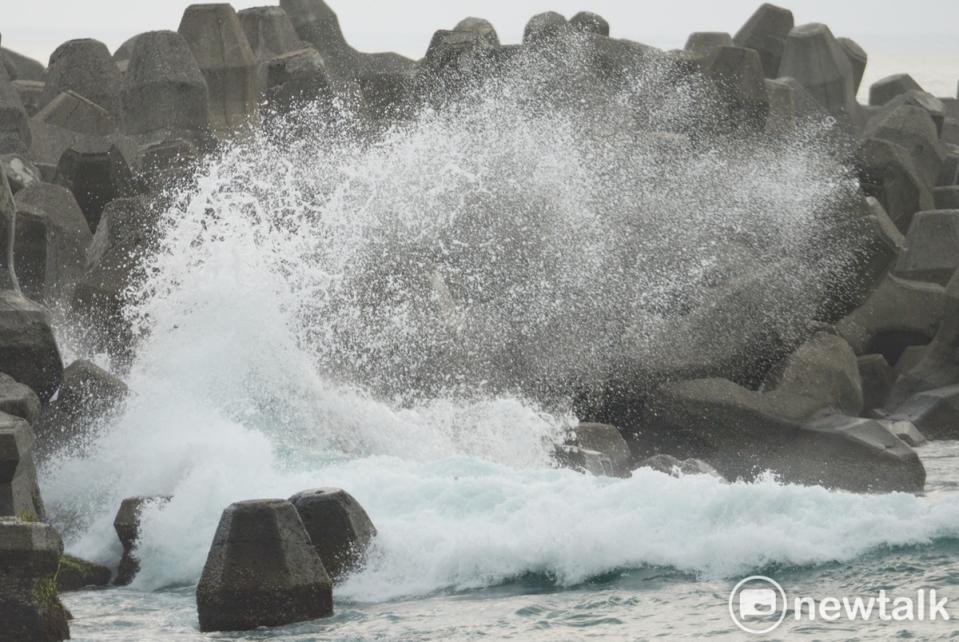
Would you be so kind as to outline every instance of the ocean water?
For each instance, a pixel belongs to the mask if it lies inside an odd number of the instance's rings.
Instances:
[[[959,443],[939,442],[920,450],[930,476],[925,495],[864,495],[782,484],[771,473],[751,484],[638,470],[628,479],[596,478],[553,467],[550,453],[576,423],[569,383],[606,377],[623,351],[643,361],[670,360],[677,319],[710,302],[710,287],[782,259],[794,267],[770,304],[770,318],[743,318],[742,323],[783,323],[809,313],[823,274],[848,268],[842,247],[824,254],[823,215],[855,186],[823,144],[815,123],[789,140],[738,149],[721,141],[695,155],[677,154],[677,143],[628,126],[661,79],[655,69],[629,80],[603,102],[536,109],[537,101],[566,76],[546,78],[542,60],[527,60],[506,80],[367,141],[355,133],[351,119],[304,111],[207,162],[190,185],[176,189],[160,219],[160,241],[128,293],[127,317],[140,341],[125,377],[134,393],[121,411],[41,466],[44,497],[71,553],[113,565],[121,552],[111,522],[121,499],[136,495],[173,495],[171,502],[145,509],[139,546],[142,569],[132,587],[67,594],[75,640],[366,640],[743,638],[728,615],[729,592],[739,579],[757,573],[773,576],[792,595],[834,597],[935,588],[959,601]],[[320,486],[342,486],[361,502],[380,531],[366,565],[336,588],[334,618],[245,634],[199,634],[193,593],[222,509],[236,500],[277,497]],[[942,639],[953,635],[950,623],[809,623],[787,619],[778,635],[791,639]],[[709,96],[693,84],[648,112],[658,125],[698,123]],[[72,354],[89,354],[67,326],[59,329]]]
[[[336,593],[334,618],[240,634],[199,634],[193,586],[163,578],[163,570],[147,565],[134,587],[67,594],[64,600],[75,617],[71,628],[75,640],[256,640],[613,639],[745,639],[730,619],[727,602],[736,580],[757,572],[773,577],[792,595],[815,597],[870,596],[883,589],[900,596],[928,587],[959,601],[959,442],[939,442],[919,450],[930,473],[926,495],[921,497],[902,494],[865,496],[780,484],[771,479],[752,484],[727,484],[705,476],[678,478],[640,469],[629,480],[599,479],[559,470],[521,471],[463,458],[444,459],[425,466],[378,458],[316,468],[311,481],[346,485],[367,508],[381,532],[369,567],[350,578]],[[790,616],[771,639],[886,640],[895,638],[929,640],[950,639],[957,636],[953,622],[797,622]],[[185,524],[178,535],[166,533],[172,547],[185,554]]]

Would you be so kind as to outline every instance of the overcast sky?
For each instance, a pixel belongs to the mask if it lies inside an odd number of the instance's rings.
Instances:
[[[736,31],[760,3],[756,0],[499,0],[330,0],[349,41],[362,51],[395,50],[412,57],[421,57],[434,30],[451,26],[464,16],[475,15],[491,20],[505,42],[519,41],[527,17],[550,8],[569,16],[583,9],[600,13],[610,21],[614,36],[636,39],[660,46],[681,47],[685,34],[694,31]],[[132,34],[157,29],[176,29],[183,9],[192,3],[186,0],[3,0],[8,10],[2,12],[3,45],[35,57],[45,63],[56,45],[73,38],[88,37],[98,38],[114,49]],[[791,7],[798,22],[826,22],[836,34],[862,39],[864,46],[876,41],[875,36],[929,37],[938,46],[959,49],[959,0],[797,0],[783,5]],[[267,4],[261,1],[239,0],[233,4],[238,9]]]
[[[349,42],[362,51],[396,51],[413,58],[421,58],[435,29],[450,28],[465,16],[485,17],[495,25],[503,42],[519,42],[527,18],[542,11],[555,10],[569,16],[581,10],[595,11],[610,20],[613,36],[632,39],[665,48],[682,48],[688,33],[695,31],[736,31],[761,3],[755,0],[411,0],[327,0],[340,17],[341,25]],[[871,56],[862,90],[864,96],[873,81],[892,73],[909,72],[930,92],[943,96],[954,96],[959,75],[959,0],[797,0],[782,4],[793,10],[797,23],[825,22],[835,34],[855,38]],[[189,0],[0,0],[17,8],[0,12],[3,45],[31,56],[45,63],[56,46],[72,38],[91,37],[101,40],[114,50],[130,36],[149,30],[176,29]],[[238,0],[232,4],[239,9],[271,3],[260,0]]]

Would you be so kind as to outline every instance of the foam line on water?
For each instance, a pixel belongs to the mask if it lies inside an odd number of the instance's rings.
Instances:
[[[642,469],[626,480],[588,477],[564,470],[520,470],[465,457],[447,458],[423,465],[390,457],[376,457],[281,473],[250,460],[250,482],[226,487],[218,469],[203,470],[183,481],[172,504],[148,511],[142,545],[143,569],[136,586],[147,589],[197,580],[224,498],[268,494],[283,496],[306,487],[339,484],[348,487],[368,511],[380,531],[367,568],[351,577],[337,592],[340,598],[359,601],[380,601],[444,591],[486,588],[532,573],[551,577],[560,586],[571,586],[612,571],[661,565],[713,578],[736,577],[769,564],[808,565],[848,561],[880,547],[929,543],[939,537],[959,537],[959,505],[951,501],[936,502],[906,494],[863,496],[811,487],[784,486],[769,478],[753,484],[727,484],[705,476],[677,478]]]
[[[809,565],[851,560],[880,546],[922,544],[939,537],[959,536],[959,507],[953,502],[932,502],[910,495],[861,496],[813,487],[783,486],[770,479],[751,484],[725,484],[704,475],[679,479],[644,469],[627,480],[589,478],[565,471],[507,472],[487,463],[456,461],[436,464],[425,474],[401,465],[387,467],[364,484],[357,478],[357,490],[370,506],[382,532],[369,568],[351,578],[338,594],[361,601],[425,594],[439,589],[473,589],[504,582],[530,572],[552,576],[560,587],[574,585],[607,572],[650,565],[671,567],[711,577],[735,577],[770,564]]]

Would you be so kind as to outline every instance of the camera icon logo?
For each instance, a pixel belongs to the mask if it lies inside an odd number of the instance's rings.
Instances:
[[[777,582],[765,576],[751,576],[740,581],[733,589],[729,598],[729,613],[734,623],[745,632],[759,635],[768,633],[776,629],[785,619],[787,608],[785,592]]]

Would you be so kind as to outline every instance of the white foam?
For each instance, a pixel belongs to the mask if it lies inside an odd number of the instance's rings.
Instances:
[[[141,550],[143,569],[134,586],[143,590],[197,581],[222,506],[236,498],[286,496],[304,488],[337,484],[348,488],[366,508],[380,531],[367,566],[338,589],[338,599],[375,602],[448,590],[476,589],[498,584],[532,573],[552,578],[560,586],[571,586],[607,572],[650,566],[666,566],[710,577],[736,577],[769,564],[805,565],[847,561],[881,546],[923,544],[941,537],[959,537],[959,505],[950,500],[936,502],[906,494],[863,496],[811,487],[784,486],[769,478],[753,484],[727,484],[703,475],[677,479],[651,470],[638,470],[631,479],[593,478],[562,470],[521,470],[461,456],[422,464],[389,457],[375,457],[288,470],[261,453],[236,459],[237,447],[222,455],[231,462],[228,468],[203,449],[197,453],[205,459],[178,482],[173,502],[146,510]],[[236,441],[255,453],[257,441]]]
[[[119,554],[111,520],[122,498],[134,495],[174,495],[171,503],[146,510],[142,531],[140,589],[196,582],[221,511],[234,500],[279,496],[322,485],[344,486],[366,506],[381,532],[370,568],[349,581],[340,594],[362,601],[487,585],[527,572],[547,572],[566,585],[612,569],[654,563],[721,575],[768,561],[804,563],[849,558],[882,543],[916,541],[956,531],[956,509],[907,496],[860,497],[774,484],[725,485],[708,478],[675,479],[645,471],[628,480],[595,479],[549,468],[550,450],[570,426],[568,379],[601,377],[624,350],[656,349],[672,315],[682,315],[711,292],[711,283],[788,255],[802,265],[801,250],[818,228],[825,205],[847,193],[851,181],[827,155],[798,139],[781,148],[725,149],[687,155],[681,144],[632,129],[633,103],[645,90],[594,113],[530,113],[529,97],[517,83],[458,110],[431,113],[369,145],[310,124],[306,138],[283,143],[257,138],[227,150],[200,171],[195,189],[181,194],[164,218],[160,252],[144,266],[146,279],[131,289],[128,313],[142,340],[127,381],[136,393],[120,416],[80,449],[43,468],[44,493],[75,554],[113,563]],[[699,118],[694,105],[670,104],[679,120]],[[797,270],[798,293],[814,290]],[[788,299],[790,311],[803,314],[800,300]]]
[[[415,469],[398,465],[378,475],[359,474],[354,488],[369,507],[380,528],[377,549],[368,569],[352,577],[338,594],[364,602],[427,594],[440,589],[469,589],[490,586],[530,573],[549,575],[560,586],[571,586],[607,572],[647,566],[667,566],[712,577],[734,577],[769,564],[803,565],[850,560],[881,545],[923,544],[936,537],[959,535],[959,506],[954,502],[933,503],[910,495],[861,496],[816,488],[780,485],[771,479],[752,484],[724,484],[704,475],[679,479],[644,469],[627,480],[589,478],[565,471],[508,472],[488,464],[459,461]]]

